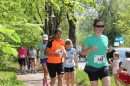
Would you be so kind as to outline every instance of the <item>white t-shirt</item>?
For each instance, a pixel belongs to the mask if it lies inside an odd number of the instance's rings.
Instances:
[[[29,54],[37,54],[36,50],[29,50]],[[36,55],[32,56],[29,57],[31,58],[36,58]]]
[[[119,66],[120,60],[113,60],[113,62],[116,66],[113,67],[113,74],[117,73],[117,71],[119,68]]]
[[[125,58],[127,59],[123,60],[121,66],[126,69],[127,69],[127,71],[130,77],[130,58]]]
[[[76,53],[76,50],[73,48],[71,48],[68,52],[66,49],[67,56],[64,61],[64,67],[69,68],[74,67],[75,66],[74,57]]]

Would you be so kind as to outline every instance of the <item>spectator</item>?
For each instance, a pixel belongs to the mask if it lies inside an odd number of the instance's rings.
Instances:
[[[109,59],[110,65],[113,69],[114,78],[116,86],[119,86],[119,83],[116,77],[117,70],[119,69],[120,58],[120,54],[118,52],[114,52],[113,55],[113,59],[114,59],[112,63],[111,59]]]
[[[126,51],[125,53],[126,57],[126,59],[122,61],[122,63],[117,72],[116,76],[118,81],[125,86],[129,86],[127,85],[130,84],[130,80],[129,82],[130,78],[130,51]],[[127,71],[123,71],[124,67]],[[123,79],[124,77],[128,78],[124,80]]]

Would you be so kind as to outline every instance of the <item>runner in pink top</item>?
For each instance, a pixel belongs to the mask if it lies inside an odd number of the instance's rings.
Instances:
[[[26,49],[22,47],[23,48],[21,48],[18,50],[19,56],[20,59],[25,58],[26,58]]]
[[[27,55],[26,50],[23,46],[22,44],[21,46],[18,50],[18,61],[20,66],[21,74],[26,74],[26,70],[25,72],[26,66],[26,59]],[[23,66],[25,67],[22,67]],[[22,68],[23,68],[23,69],[22,70]]]

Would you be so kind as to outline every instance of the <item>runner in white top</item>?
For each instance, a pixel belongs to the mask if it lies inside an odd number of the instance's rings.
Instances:
[[[73,47],[72,41],[70,39],[66,39],[65,43],[65,47],[67,55],[67,56],[64,61],[64,66],[65,76],[66,82],[66,86],[70,86],[74,86],[75,82],[76,74],[75,70],[75,66],[77,62],[76,51]],[[70,85],[70,81],[71,81],[71,85]]]
[[[128,76],[129,78],[130,76],[130,51],[126,51],[125,53],[126,57],[125,61],[124,59],[121,65],[118,70],[116,75],[119,82],[125,86],[129,86],[121,79],[123,78],[119,78],[119,74],[124,74]],[[124,67],[127,71],[123,71]]]
[[[109,59],[110,65],[111,67],[112,65],[113,69],[114,78],[116,86],[119,86],[119,82],[117,80],[116,75],[118,68],[119,70],[120,57],[119,53],[118,52],[114,52],[113,55],[113,59],[114,59],[112,63],[111,59]]]
[[[31,64],[31,73],[36,73],[36,61],[37,53],[35,49],[34,50],[34,46],[31,46],[29,51],[29,55]]]

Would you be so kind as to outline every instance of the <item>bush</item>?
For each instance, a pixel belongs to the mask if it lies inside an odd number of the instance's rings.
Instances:
[[[11,64],[13,63],[11,62],[15,62],[13,61],[17,58],[13,56],[8,54],[4,54],[3,52],[0,52],[0,66],[7,66]]]
[[[5,66],[1,65],[0,66],[0,76],[1,74],[0,79],[0,86],[25,86],[22,84],[23,83],[17,80],[16,70],[17,66],[16,67],[15,63],[13,63],[8,67],[4,65]]]

